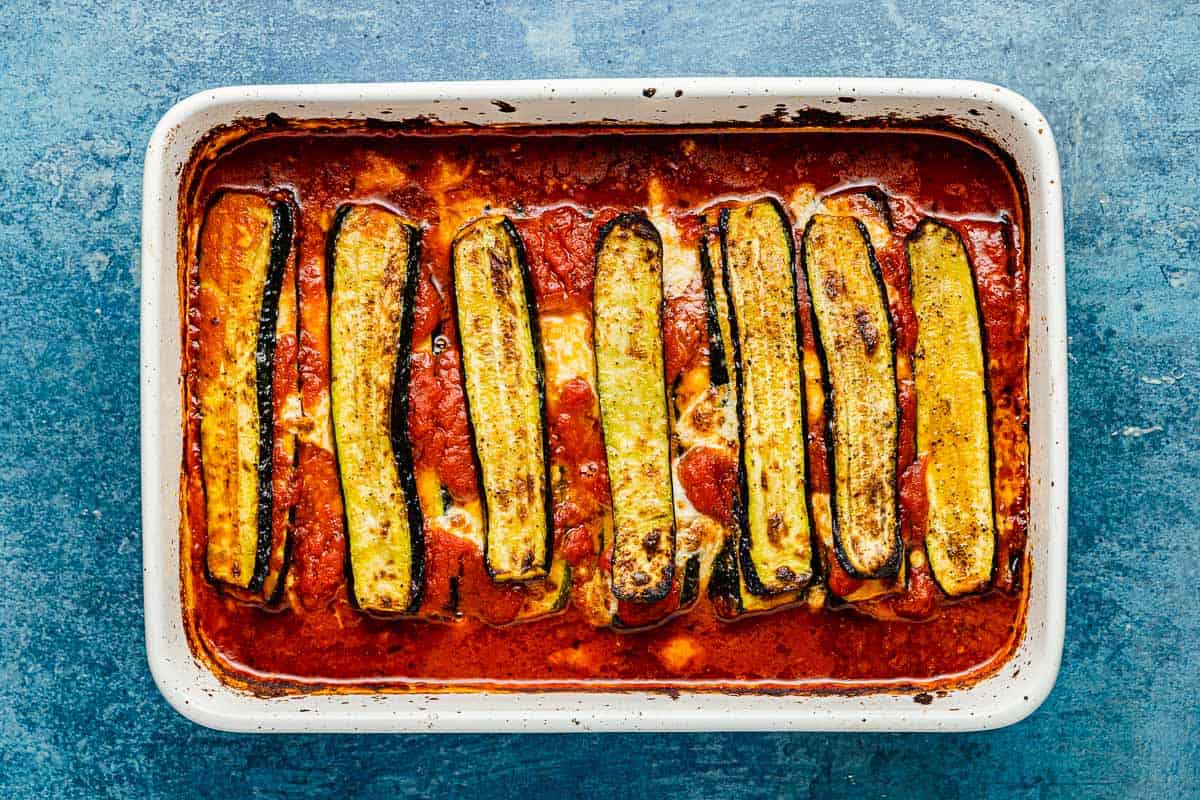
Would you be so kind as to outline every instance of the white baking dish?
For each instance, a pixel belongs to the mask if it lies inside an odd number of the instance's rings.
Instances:
[[[1053,138],[1044,117],[1027,100],[1001,87],[966,81],[865,79],[686,79],[596,80],[241,87],[202,92],[178,103],[162,118],[149,143],[144,171],[141,324],[141,407],[144,594],[147,650],[151,670],[163,695],[184,716],[214,728],[244,731],[325,731],[817,730],[960,731],[1001,727],[1024,718],[1044,700],[1057,677],[1064,635],[1067,550],[1067,386],[1063,238],[1059,163]],[[511,692],[257,696],[224,685],[190,653],[182,618],[179,558],[181,433],[180,328],[176,257],[179,179],[194,145],[215,126],[274,113],[286,118],[402,119],[420,116],[476,124],[622,122],[665,124],[752,122],[780,113],[829,122],[829,110],[849,120],[889,117],[918,124],[932,117],[984,135],[1008,153],[1024,180],[1029,200],[1031,467],[1030,550],[1033,561],[1026,631],[1011,660],[989,678],[918,704],[915,691],[780,696],[680,692],[677,697],[647,692]]]

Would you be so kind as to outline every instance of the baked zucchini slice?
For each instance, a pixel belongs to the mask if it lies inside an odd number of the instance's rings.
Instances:
[[[597,389],[611,492],[614,524],[612,582],[614,596],[623,601],[652,602],[665,598],[672,586],[675,556],[675,530],[673,488],[670,463],[670,425],[664,377],[662,318],[662,245],[658,232],[644,216],[625,213],[601,228],[596,247],[593,336],[597,373]]]
[[[263,592],[273,549],[275,425],[274,394],[275,353],[281,289],[292,249],[294,218],[291,204],[253,193],[229,191],[216,196],[206,213],[198,249],[198,309],[202,331],[199,340],[197,390],[200,408],[201,469],[204,487],[207,536],[205,567],[209,580],[253,594]],[[282,575],[276,575],[270,594],[275,595]]]
[[[899,404],[895,370],[895,342],[884,283],[865,228],[854,217],[817,214],[810,219],[805,231],[802,261],[815,319],[817,352],[822,361],[831,433],[831,496],[834,548],[838,561],[850,576],[861,579],[893,577],[901,562],[900,525],[897,482],[897,457],[899,426]]]
[[[730,307],[730,326],[737,391],[737,413],[740,439],[739,478],[742,502],[738,504],[739,540],[738,551],[741,573],[752,595],[771,595],[803,589],[814,579],[816,570],[807,487],[803,385],[796,294],[794,242],[791,225],[782,206],[772,198],[723,209],[720,218],[725,288]]]
[[[732,349],[729,308],[724,282],[720,238],[704,233],[699,246],[699,257],[706,308],[706,321],[709,352],[709,384],[718,390],[723,403],[735,403],[736,388],[729,379],[728,356]],[[738,566],[737,551],[738,530],[731,530],[714,558],[707,591],[719,617],[727,619],[780,608],[801,600],[802,592],[788,592],[758,597],[749,591]],[[734,497],[734,506],[742,502],[741,497]],[[707,231],[709,219],[705,217],[703,223]]]
[[[484,559],[489,574],[495,582],[525,581],[546,577],[551,559],[553,516],[549,485],[549,448],[544,416],[545,401],[542,356],[531,288],[521,240],[511,222],[503,216],[487,216],[467,225],[457,234],[452,247],[452,274],[468,413],[482,485],[481,500],[485,528]]]
[[[374,205],[345,205],[338,210],[331,233],[329,263],[330,276],[331,413],[345,517],[350,598],[359,609],[388,615],[413,611],[420,605],[423,587],[423,525],[407,432],[409,365],[419,256],[419,230],[396,214]]]
[[[928,502],[926,550],[934,579],[948,596],[957,596],[981,591],[990,583],[994,565],[995,541],[994,512],[991,478],[991,448],[982,319],[976,289],[964,244],[955,230],[930,218],[917,225],[907,243],[913,304],[919,326],[914,356],[917,454],[926,462],[925,480]]]

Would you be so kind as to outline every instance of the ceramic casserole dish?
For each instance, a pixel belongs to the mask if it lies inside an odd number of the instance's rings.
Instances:
[[[342,732],[365,731],[707,731],[711,730],[964,731],[1002,727],[1026,717],[1046,699],[1057,677],[1064,637],[1067,551],[1067,371],[1061,182],[1056,146],[1046,120],[1027,100],[999,86],[966,81],[821,78],[642,79],[233,87],[198,93],[171,108],[156,127],[147,151],[143,184],[141,338],[141,411],[143,562],[146,647],[153,677],[168,702],[183,715],[206,726],[233,731]],[[820,691],[780,691],[769,682],[721,692],[682,683],[665,692],[660,688],[496,686],[435,688],[424,691],[355,690],[262,692],[221,680],[189,642],[181,564],[182,354],[180,307],[181,178],[195,149],[215,130],[244,120],[415,121],[427,125],[495,127],[604,125],[606,129],[668,127],[722,130],[759,124],[833,132],[881,127],[954,131],[990,143],[1015,174],[1024,197],[1024,248],[1028,274],[1028,533],[1024,620],[1007,661],[984,677],[925,686],[907,680],[825,687]]]

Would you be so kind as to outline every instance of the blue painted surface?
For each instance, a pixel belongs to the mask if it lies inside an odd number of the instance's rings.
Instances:
[[[587,795],[624,790],[632,797],[981,797],[980,781],[991,783],[990,797],[1186,797],[1200,794],[1200,573],[1200,413],[1200,8],[1194,3],[952,3],[944,11],[922,0],[860,7],[850,3],[679,3],[492,4],[473,10],[439,2],[411,12],[380,3],[74,3],[7,1],[0,13],[0,797],[274,796],[336,793],[350,797],[444,796]],[[1071,582],[1064,668],[1052,697],[1030,720],[1001,732],[956,736],[745,735],[510,737],[247,737],[207,731],[176,716],[158,696],[146,668],[142,636],[137,430],[138,219],[143,148],[157,119],[174,101],[205,87],[241,83],[664,75],[868,75],[978,78],[1008,85],[1039,105],[1057,134],[1064,168],[1071,348]]]

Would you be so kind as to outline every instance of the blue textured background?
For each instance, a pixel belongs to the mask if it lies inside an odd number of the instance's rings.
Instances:
[[[415,792],[432,796],[586,795],[625,790],[628,797],[981,797],[983,780],[997,797],[1189,797],[1200,793],[1200,526],[1200,412],[1200,8],[1194,3],[926,3],[764,3],[758,11],[732,1],[490,5],[456,10],[445,2],[418,9],[383,2],[248,4],[178,0],[151,8],[125,2],[68,4],[5,0],[0,18],[0,796],[122,797],[317,794],[390,798]],[[510,737],[249,737],[214,733],[184,721],[161,700],[147,671],[142,636],[137,428],[138,219],[143,150],[157,118],[175,101],[201,88],[240,83],[665,75],[677,74],[934,76],[986,79],[1022,92],[1044,111],[1058,137],[1065,175],[1071,366],[1071,577],[1065,664],[1053,695],[1029,721],[1000,732],[959,736],[864,736],[745,735]]]

